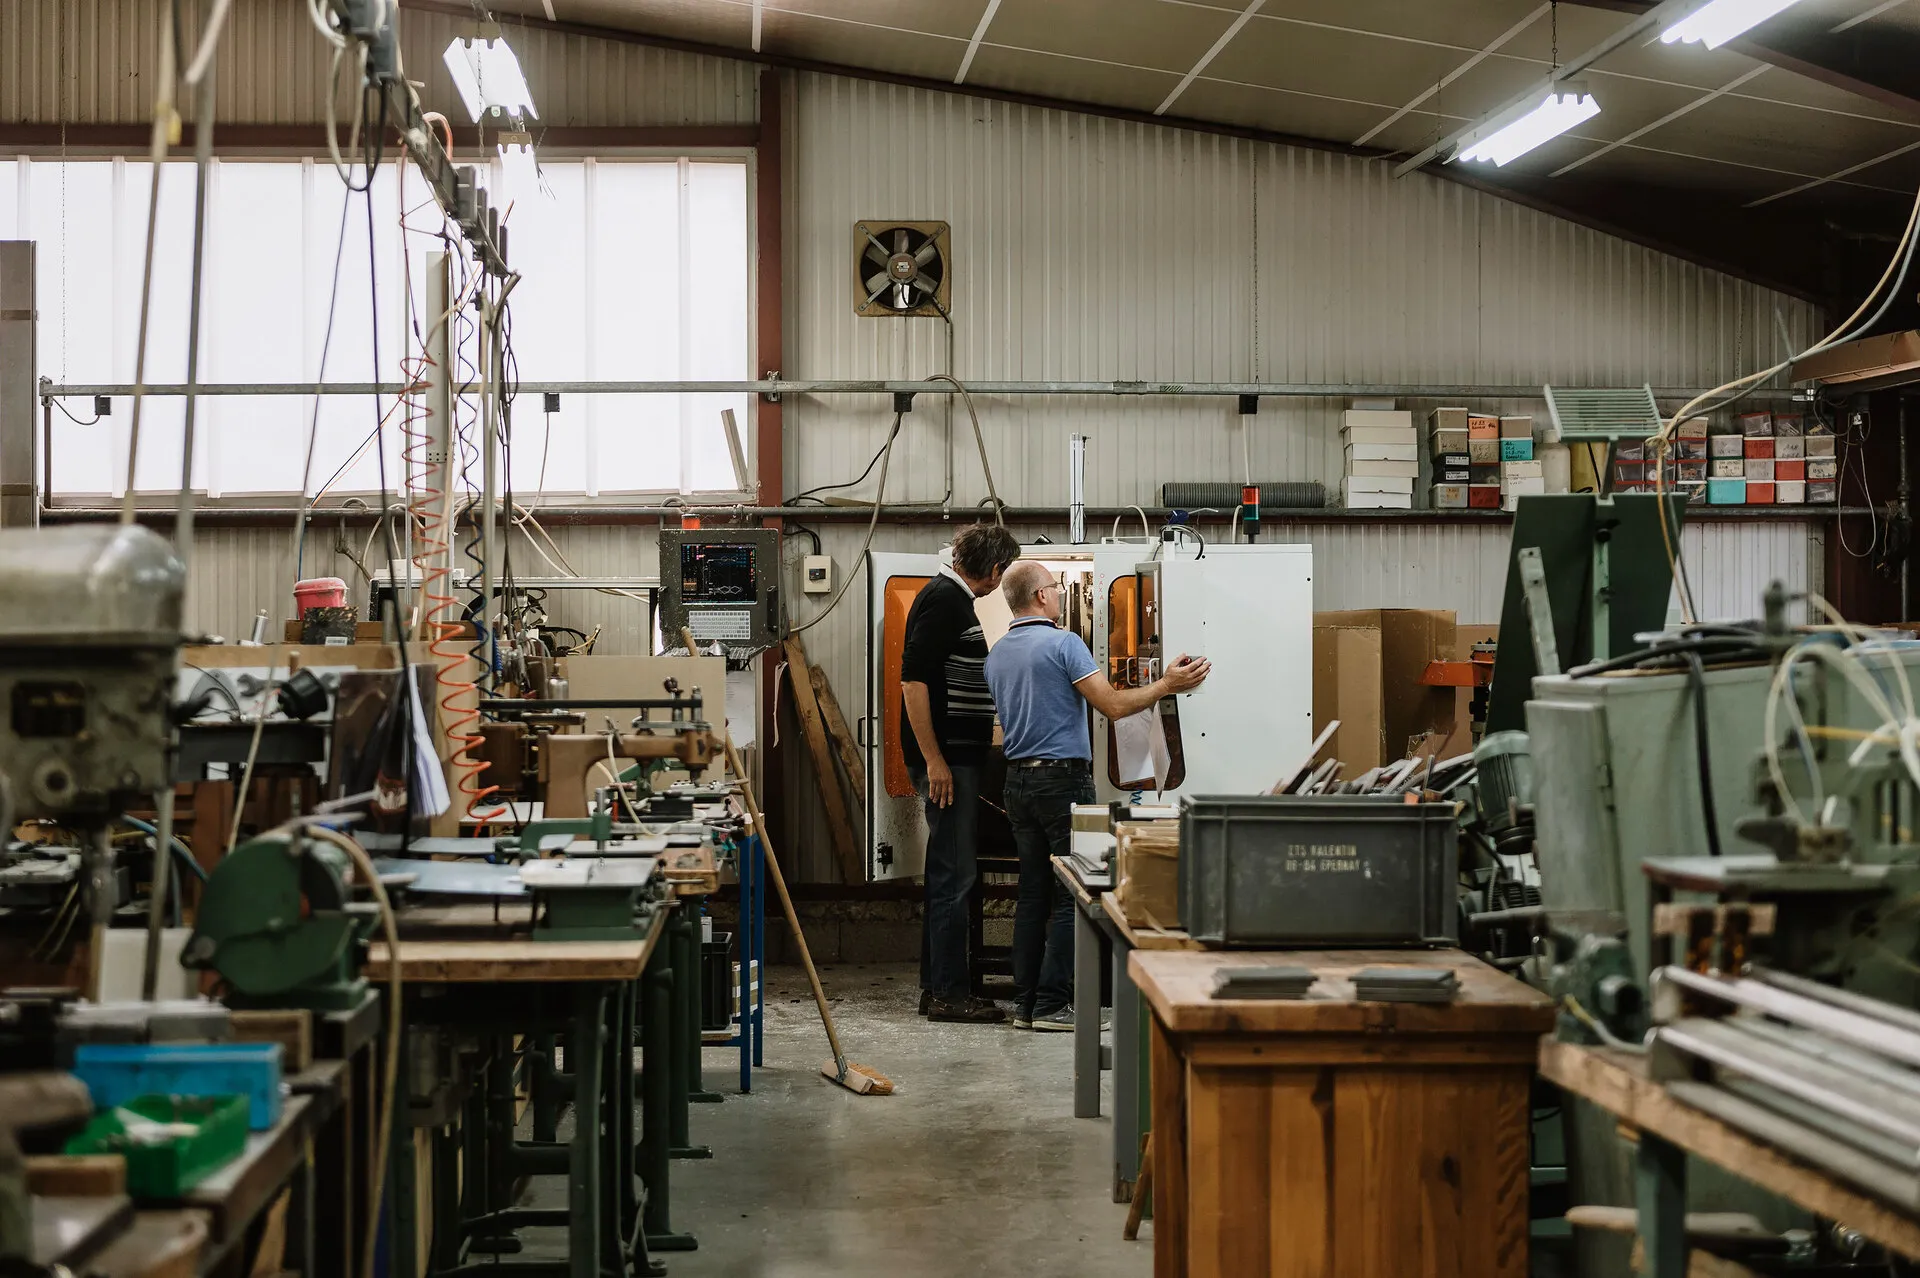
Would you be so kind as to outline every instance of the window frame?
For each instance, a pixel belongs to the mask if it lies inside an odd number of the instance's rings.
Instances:
[[[756,145],[664,146],[551,145],[538,148],[544,161],[609,163],[693,161],[740,163],[745,173],[744,257],[747,307],[744,316],[749,381],[760,364],[761,315],[759,149]],[[740,505],[757,503],[760,459],[758,418],[765,402],[761,396],[747,394],[747,418],[738,423],[747,467],[748,487],[629,490],[613,493],[547,489],[542,504],[605,512],[663,512],[687,505]],[[60,410],[42,396],[42,421],[38,440],[40,503],[50,511],[97,510],[104,499],[119,505],[119,494],[57,493],[53,484],[54,436]],[[67,149],[28,146],[7,148],[0,156],[0,165],[26,159],[29,163],[148,161],[147,153],[116,147],[75,147]],[[305,147],[241,146],[216,148],[215,158],[224,162],[312,162],[315,183],[331,179],[327,155]],[[210,496],[202,489],[197,504],[205,510],[295,512],[303,502],[298,491]],[[359,511],[368,505],[365,492],[329,493],[310,507],[317,514]],[[135,494],[137,510],[169,510],[177,499],[172,491],[154,490]],[[519,421],[538,420],[538,401],[521,397]],[[36,385],[51,384],[42,355],[36,353]],[[585,400],[590,392],[562,392]],[[489,170],[498,173],[497,161],[488,159]],[[303,407],[312,404],[311,396],[300,396]],[[175,154],[168,163],[188,163]]]

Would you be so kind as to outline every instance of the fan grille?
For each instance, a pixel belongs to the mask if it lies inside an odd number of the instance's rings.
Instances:
[[[1564,441],[1593,440],[1598,441],[1648,437],[1659,432],[1663,423],[1650,386],[1635,388],[1558,388],[1548,385],[1544,389],[1552,421],[1560,439]]]

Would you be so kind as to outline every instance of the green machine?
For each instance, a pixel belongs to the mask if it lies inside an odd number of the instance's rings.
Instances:
[[[377,904],[352,900],[347,883],[350,861],[339,847],[296,827],[263,834],[235,848],[213,872],[203,891],[194,929],[180,957],[185,968],[216,971],[227,987],[226,1002],[235,1007],[305,1008],[320,1011],[346,1011],[359,1007],[368,988],[362,972],[367,945],[379,920]]]

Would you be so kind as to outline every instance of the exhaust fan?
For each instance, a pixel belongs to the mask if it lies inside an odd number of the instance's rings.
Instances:
[[[855,224],[856,313],[865,316],[890,317],[937,316],[950,310],[949,281],[949,225],[944,222],[888,222],[868,221]]]

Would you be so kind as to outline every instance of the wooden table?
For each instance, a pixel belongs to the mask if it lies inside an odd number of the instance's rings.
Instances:
[[[1529,1086],[1539,1038],[1553,1023],[1553,1005],[1545,996],[1456,950],[1189,952],[1140,950],[1131,955],[1130,970],[1151,1011],[1155,1271],[1159,1278],[1270,1275],[1279,1278],[1376,1278],[1385,1274],[1437,1278],[1524,1278],[1528,1270]],[[1356,970],[1377,966],[1450,967],[1462,983],[1456,1001],[1442,1005],[1360,1002],[1350,980]],[[1217,968],[1294,964],[1314,970],[1320,983],[1301,1000],[1215,1000],[1210,993]]]
[[[665,943],[676,904],[670,897],[655,909],[644,932],[613,940],[541,941],[526,937],[524,911],[503,919],[491,904],[413,906],[399,912],[399,961],[409,1023],[444,1025],[495,1044],[491,1060],[510,1053],[514,1034],[568,1034],[575,1131],[565,1150],[569,1205],[563,1213],[519,1208],[497,1173],[515,1157],[511,1145],[476,1155],[472,1142],[487,1142],[493,1122],[462,1121],[459,1139],[442,1132],[435,1145],[435,1218],[426,1271],[429,1275],[462,1267],[463,1221],[484,1215],[494,1222],[486,1236],[497,1241],[519,1225],[556,1224],[568,1227],[567,1275],[585,1278],[626,1271],[627,1241],[641,1224],[642,1198],[634,1191],[635,1172],[646,1185],[644,1243],[632,1258],[643,1265],[648,1252],[693,1244],[668,1225],[667,1132],[685,1101],[685,1049],[668,1027],[678,1021]],[[394,1276],[416,1278],[413,1143],[396,1144],[402,1175],[395,1191]],[[646,1139],[637,1150],[633,1120],[636,1010],[644,987],[647,1068],[641,1076]],[[388,979],[390,956],[384,942],[372,944],[365,973],[378,986]],[[543,1123],[536,1103],[535,1144],[552,1140],[558,1104]],[[512,1107],[511,1086],[475,1102]],[[510,1258],[496,1265],[503,1278],[517,1267]],[[576,1047],[599,1042],[597,1052]]]
[[[1908,1258],[1920,1258],[1920,1220],[1710,1115],[1687,1106],[1647,1076],[1647,1060],[1642,1056],[1548,1039],[1540,1044],[1538,1061],[1541,1076],[1610,1113],[1638,1132],[1636,1196],[1650,1278],[1684,1275],[1687,1258],[1685,1231],[1685,1154],[1694,1154],[1814,1213],[1846,1225],[1873,1242]]]

